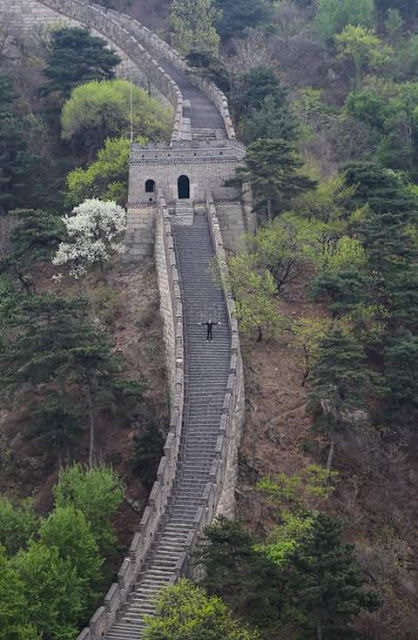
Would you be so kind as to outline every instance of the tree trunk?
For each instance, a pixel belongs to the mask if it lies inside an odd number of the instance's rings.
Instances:
[[[323,635],[322,634],[322,625],[319,621],[317,624],[316,633],[316,640],[322,640]]]
[[[267,200],[267,205],[268,219],[270,223],[272,220],[272,201],[271,197],[268,197]]]
[[[330,472],[331,470],[332,464],[335,448],[335,437],[334,432],[331,436],[330,446],[326,467],[327,471]]]
[[[95,425],[93,405],[92,400],[90,387],[87,382],[86,389],[86,393],[88,409],[90,427],[89,448],[89,459],[88,463],[90,468],[92,468],[94,464],[95,452],[94,450],[95,446]]]

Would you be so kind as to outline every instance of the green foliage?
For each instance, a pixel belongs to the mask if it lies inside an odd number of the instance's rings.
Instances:
[[[213,54],[217,54],[219,42],[219,36],[216,31],[214,24],[221,14],[215,7],[214,0],[173,0],[171,11],[170,21],[173,32],[173,42],[175,47],[182,53],[186,55],[193,50],[200,49],[207,50]]]
[[[25,134],[26,124],[24,118],[18,116],[14,113],[13,96],[13,82],[11,76],[1,73],[0,78],[0,215],[17,207],[25,206],[28,200],[28,192],[26,181],[30,174],[30,170],[37,158],[28,151],[28,146]]]
[[[375,10],[373,0],[320,0],[316,16],[316,25],[320,35],[324,41],[329,41],[337,34],[344,30],[348,25],[357,26],[362,26],[366,28],[371,28],[374,26]]]
[[[386,400],[386,408],[394,422],[405,424],[414,428],[418,411],[418,337],[408,332],[404,332],[403,334],[390,339],[384,351],[385,365],[385,381],[387,389]]]
[[[265,203],[267,207],[268,219],[273,220],[273,204],[276,211],[281,206],[286,206],[292,198],[316,186],[314,181],[298,172],[303,163],[289,143],[281,139],[274,140],[266,139],[254,143],[249,146],[244,161],[244,166],[238,166],[236,173],[236,182],[243,184],[250,183],[256,200],[255,206],[260,209]]]
[[[103,560],[99,555],[99,549],[94,536],[83,513],[72,506],[56,506],[50,516],[42,522],[39,533],[40,543],[49,549],[57,549],[61,559],[66,562],[75,570],[76,574],[83,584],[83,594],[86,601],[86,606],[93,606],[99,594],[98,587],[102,577],[101,573]]]
[[[393,51],[390,47],[384,46],[374,31],[366,28],[360,25],[356,26],[348,24],[342,32],[335,36],[335,40],[339,51],[339,58],[343,60],[347,60],[353,63],[354,69],[354,89],[359,88],[363,77],[363,73],[367,70],[377,70],[387,63]]]
[[[44,72],[50,83],[43,89],[48,93],[58,92],[64,98],[68,98],[75,87],[96,80],[108,80],[114,77],[114,70],[120,59],[115,53],[107,47],[106,41],[101,38],[91,35],[88,29],[78,28],[62,27],[52,30],[47,62]]]
[[[40,296],[30,295],[22,298],[17,312],[9,317],[4,325],[7,329],[8,341],[0,345],[0,375],[3,386],[3,391],[18,392],[21,385],[25,382],[30,384],[26,389],[26,402],[29,389],[43,383],[43,393],[59,390],[69,398],[76,399],[75,406],[83,409],[83,421],[88,424],[90,433],[89,462],[93,465],[95,438],[94,433],[97,413],[105,407],[111,406],[117,391],[114,387],[120,367],[120,360],[114,356],[108,336],[102,329],[88,320],[87,315],[86,302],[81,299],[66,299],[47,293]],[[139,402],[144,386],[134,388]]]
[[[54,547],[47,547],[40,542],[32,542],[27,551],[21,551],[11,560],[11,565],[24,585],[24,595],[28,603],[26,609],[29,619],[39,632],[52,640],[71,640],[77,635],[79,622],[86,613],[86,601],[84,597],[84,586],[83,581],[78,575],[70,560],[61,558],[58,549]]]
[[[230,89],[231,81],[230,73],[223,61],[220,57],[204,49],[192,49],[186,58],[189,67],[200,76],[208,79],[213,82],[225,93],[229,93]]]
[[[77,168],[70,172],[67,178],[67,188],[66,201],[71,208],[77,206],[87,199],[92,198],[98,198],[104,201],[116,201],[120,206],[125,206],[127,201],[130,143],[127,138],[106,139],[104,148],[98,151],[97,159],[86,169]]]
[[[276,288],[272,275],[266,270],[257,271],[253,256],[244,253],[230,258],[228,262],[230,283],[235,302],[236,315],[241,329],[243,333],[250,335],[257,329],[258,334],[257,341],[261,341],[265,332],[269,337],[276,337],[283,323],[283,318],[279,315],[277,302],[275,298]]]
[[[216,21],[216,28],[221,40],[227,41],[232,38],[237,38],[244,37],[247,29],[252,28],[268,23],[272,17],[272,8],[266,0],[216,0],[216,7],[219,11],[219,16]]]
[[[168,138],[171,130],[171,109],[163,106],[157,99],[149,97],[146,91],[125,80],[112,80],[94,81],[77,87],[72,91],[71,96],[63,106],[61,122],[63,139],[70,140],[78,148],[87,150],[91,153],[101,148],[107,138],[118,137],[128,137],[131,124],[131,91],[132,93],[132,105],[133,125],[135,137],[141,136],[154,141],[163,141]]]
[[[287,103],[278,105],[273,95],[268,95],[259,109],[252,109],[249,116],[246,121],[245,126],[247,132],[245,137],[251,142],[260,139],[270,139],[279,138],[287,140],[292,140],[295,136],[295,119],[289,108]]]
[[[356,269],[348,268],[334,271],[330,270],[321,273],[314,278],[310,284],[310,293],[313,300],[317,302],[321,302],[325,303],[332,313],[334,318],[340,317],[341,315],[349,313],[355,309],[361,304],[372,301],[372,280],[368,275]]]
[[[319,343],[320,355],[311,368],[308,379],[312,388],[308,403],[308,407],[314,418],[314,426],[330,436],[331,444],[327,465],[327,469],[331,468],[334,450],[335,434],[346,429],[355,428],[365,420],[366,395],[378,392],[378,376],[367,368],[365,356],[361,345],[346,331],[337,325],[330,329],[326,336]]]
[[[175,585],[163,590],[156,604],[156,617],[145,617],[147,625],[144,631],[144,640],[257,640],[259,637],[257,633],[249,630],[237,621],[233,619],[226,605],[216,596],[208,597],[204,591],[183,578]]]
[[[32,503],[29,501],[22,502],[19,506],[14,506],[6,497],[0,497],[0,547],[2,547],[8,556],[12,556],[22,548],[26,547],[30,539],[38,529],[39,524],[39,520],[33,510]]]
[[[248,238],[252,258],[258,269],[267,270],[273,279],[278,291],[285,285],[299,277],[303,267],[309,261],[304,252],[307,242],[311,242],[310,223],[291,214],[285,214],[279,218],[276,218],[273,222],[259,229],[254,236]]]
[[[56,508],[62,508],[71,506],[83,513],[85,518],[96,541],[101,554],[105,554],[110,552],[115,543],[115,535],[111,524],[111,520],[122,502],[123,494],[123,488],[117,476],[113,470],[107,467],[94,467],[86,471],[78,464],[74,464],[60,472],[59,480],[54,490]]]
[[[250,624],[258,626],[262,632],[276,632],[280,623],[280,615],[283,605],[283,579],[274,562],[260,549],[256,545],[256,540],[243,526],[240,520],[229,520],[225,518],[220,518],[204,530],[205,537],[197,552],[197,560],[204,570],[203,586],[212,594],[217,594],[240,615],[246,618]]]
[[[5,556],[4,550],[0,545],[0,640],[41,640],[41,637],[29,621],[28,608],[28,602],[25,596],[24,589],[24,584],[12,567],[10,567]]]
[[[392,45],[398,44],[404,33],[405,24],[401,14],[399,10],[395,8],[391,8],[387,13],[387,17],[385,21],[385,28],[388,38]]]
[[[18,223],[12,230],[10,236],[10,246],[9,255],[0,262],[0,269],[12,274],[27,291],[31,289],[33,278],[33,268],[39,263],[49,261],[55,252],[64,232],[64,227],[60,218],[47,212],[36,210],[16,210],[12,213],[18,219]]]
[[[238,123],[241,134],[247,142],[254,142],[258,137],[267,138],[292,140],[296,133],[296,121],[290,109],[286,89],[282,86],[276,73],[272,67],[266,66],[258,66],[239,76],[230,98],[231,108]]]
[[[305,617],[301,626],[310,637],[323,637],[337,640],[350,630],[348,625],[361,610],[373,611],[379,606],[380,601],[376,593],[364,590],[364,579],[360,569],[354,558],[353,546],[344,544],[341,539],[342,527],[339,521],[325,514],[318,514],[307,531],[305,539],[288,554],[288,583],[287,587],[294,608]]]
[[[162,434],[155,422],[151,421],[138,433],[134,437],[134,451],[133,456],[134,464],[141,476],[141,480],[147,489],[151,489],[154,481],[157,468],[162,456],[164,455],[164,439]]]
[[[319,506],[323,501],[327,500],[334,490],[332,483],[339,475],[335,472],[330,472],[322,467],[317,465],[309,465],[299,472],[289,476],[283,473],[272,476],[265,476],[256,486],[257,490],[261,491],[275,507],[278,515],[282,516],[284,513],[303,514]]]

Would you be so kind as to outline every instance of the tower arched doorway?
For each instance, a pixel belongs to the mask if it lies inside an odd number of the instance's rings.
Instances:
[[[178,198],[181,199],[189,199],[190,197],[190,181],[188,177],[184,175],[183,175],[178,178]]]

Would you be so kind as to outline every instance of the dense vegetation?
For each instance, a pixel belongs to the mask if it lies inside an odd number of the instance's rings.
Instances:
[[[249,148],[233,183],[252,186],[258,229],[246,242],[246,250],[228,259],[243,343],[270,341],[272,350],[286,343],[304,363],[312,439],[304,443],[314,463],[291,475],[278,473],[255,484],[253,496],[263,504],[264,521],[255,531],[239,520],[214,522],[195,558],[206,570],[199,586],[185,581],[163,594],[146,632],[150,640],[356,639],[414,639],[417,629],[415,555],[418,512],[409,497],[416,492],[415,426],[418,415],[418,230],[418,12],[415,0],[174,0],[166,36],[187,57],[194,71],[214,80],[227,93],[239,137]],[[126,379],[124,360],[115,348],[112,332],[114,292],[108,285],[124,231],[130,128],[141,142],[166,140],[172,114],[143,90],[115,77],[118,56],[85,29],[57,28],[44,38],[18,43],[19,65],[9,60],[4,48],[0,60],[0,215],[14,222],[9,245],[0,262],[0,370],[2,408],[12,417],[1,428],[49,451],[48,465],[62,469],[48,516],[12,495],[0,498],[0,639],[59,640],[73,637],[92,612],[110,577],[116,538],[110,523],[122,500],[122,486],[113,471],[102,467],[96,427],[105,418],[113,425],[140,424],[129,453],[145,488],[150,489],[164,436],[146,399],[147,381],[140,375]],[[282,308],[296,294],[319,313],[287,315]],[[127,10],[136,2],[101,1],[104,6]],[[90,467],[66,466],[82,458]]]

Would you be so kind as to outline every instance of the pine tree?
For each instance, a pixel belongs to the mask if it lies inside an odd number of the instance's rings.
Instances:
[[[116,65],[120,63],[120,58],[111,50],[107,46],[106,41],[101,38],[91,35],[88,29],[63,27],[53,31],[46,65],[44,72],[50,83],[43,89],[47,93],[57,92],[64,98],[68,98],[74,87],[96,80],[110,79],[114,77]]]
[[[252,624],[257,626],[260,630],[271,633],[277,632],[280,622],[283,605],[283,588],[284,580],[279,567],[260,550],[256,549],[256,540],[244,527],[240,520],[230,520],[220,517],[215,523],[205,529],[203,542],[198,549],[196,557],[205,570],[202,584],[210,594],[217,594],[229,605]]]
[[[173,0],[170,20],[173,30],[173,34],[174,44],[179,51],[185,55],[189,54],[193,49],[202,50],[217,54],[219,42],[219,38],[214,25],[215,21],[220,15],[214,4],[214,0]]]
[[[267,139],[257,141],[249,146],[244,161],[244,166],[238,166],[235,182],[242,183],[250,183],[256,200],[256,208],[266,204],[269,221],[273,219],[273,204],[277,207],[281,205],[287,205],[291,199],[307,190],[315,188],[316,182],[298,172],[303,163],[289,143],[279,139]]]
[[[13,82],[11,77],[5,74],[0,74],[0,214],[7,212],[12,209],[25,205],[28,195],[28,186],[26,182],[31,168],[37,158],[28,151],[25,135],[25,124],[23,119],[15,116],[13,106]]]
[[[349,624],[361,610],[373,610],[380,605],[380,600],[376,593],[364,590],[364,578],[353,554],[353,546],[345,544],[341,541],[342,525],[338,520],[325,514],[318,514],[307,533],[306,540],[299,544],[288,554],[288,580],[287,589],[294,608],[305,616],[304,627],[316,640],[339,640],[344,637],[349,637]]]
[[[330,438],[330,447],[327,464],[327,468],[331,469],[335,446],[335,434],[355,422],[356,410],[364,409],[367,393],[375,389],[374,383],[378,380],[367,367],[362,346],[351,336],[339,327],[331,327],[329,333],[319,342],[319,356],[312,367],[308,379],[312,387],[307,407],[314,416],[316,427],[329,434]]]

